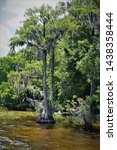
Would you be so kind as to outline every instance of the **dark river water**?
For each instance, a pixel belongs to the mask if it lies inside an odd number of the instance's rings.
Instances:
[[[39,125],[35,123],[36,116],[34,112],[29,112],[9,111],[0,109],[0,150],[99,150],[100,140],[99,130],[97,130],[90,132],[86,132],[80,128],[76,126],[64,125],[60,123],[56,123],[55,125]]]

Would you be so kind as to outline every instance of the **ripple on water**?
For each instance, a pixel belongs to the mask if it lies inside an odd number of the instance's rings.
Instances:
[[[4,131],[5,130],[1,130],[0,128],[0,133],[3,133]]]
[[[24,143],[24,142],[13,139],[7,138],[9,137],[1,136],[0,137],[0,150],[6,150],[10,148],[11,149],[15,148],[18,147],[16,148],[20,147],[20,150],[30,150],[30,149],[27,143]]]
[[[0,143],[0,150],[7,150],[9,149],[5,146],[1,144],[3,143]]]

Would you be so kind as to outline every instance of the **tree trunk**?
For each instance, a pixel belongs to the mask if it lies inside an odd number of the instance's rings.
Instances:
[[[84,124],[84,129],[87,130],[92,130],[92,113],[90,109],[86,109],[84,115],[83,114]]]
[[[50,54],[50,101],[52,101],[53,103],[54,99],[54,48],[52,48]]]
[[[92,96],[95,92],[95,83],[94,79],[91,79],[91,85],[90,92],[90,96]]]
[[[37,119],[37,123],[41,124],[48,123],[55,123],[55,121],[51,114],[50,114],[48,105],[47,96],[47,91],[46,76],[46,57],[47,53],[45,49],[43,52],[43,85],[44,99],[44,106],[41,116]]]

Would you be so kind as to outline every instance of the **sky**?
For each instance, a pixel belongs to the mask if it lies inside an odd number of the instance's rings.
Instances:
[[[55,7],[56,5],[60,0],[5,0],[0,0],[0,56],[6,56],[8,54],[9,50],[8,43],[9,39],[15,35],[15,31],[21,26],[21,21],[25,20],[24,19],[24,14],[26,10],[27,9],[36,6],[41,6],[43,4],[47,5],[47,4],[52,6]],[[61,0],[62,1],[68,1],[66,0]]]

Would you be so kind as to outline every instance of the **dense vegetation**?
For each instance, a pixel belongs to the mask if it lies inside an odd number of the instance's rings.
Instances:
[[[55,9],[49,6],[44,6],[31,8],[26,11],[25,16],[25,21],[23,21],[22,26],[16,31],[16,35],[10,39],[9,44],[11,49],[8,55],[4,57],[0,57],[0,106],[5,107],[9,109],[26,110],[28,108],[34,108],[39,111],[42,111],[42,115],[40,120],[37,121],[40,122],[44,117],[51,120],[52,118],[51,114],[54,112],[67,112],[73,114],[82,115],[86,123],[90,122],[91,118],[99,114],[99,27],[99,0],[73,0],[66,3],[62,2],[58,3]],[[19,48],[19,52],[16,52],[15,48]]]

